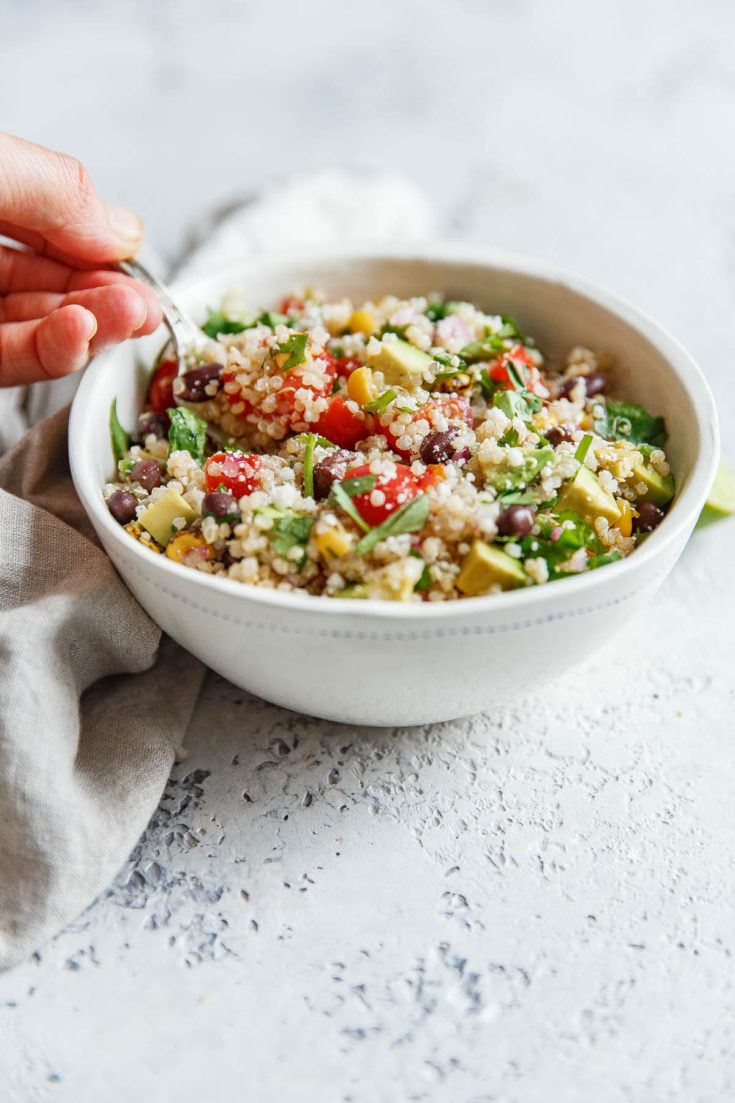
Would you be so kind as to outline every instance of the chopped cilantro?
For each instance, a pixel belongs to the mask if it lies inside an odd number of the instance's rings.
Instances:
[[[218,311],[210,310],[207,321],[201,327],[202,331],[209,337],[215,339],[222,334],[237,334],[251,327],[255,324],[255,320],[241,320],[230,318]]]
[[[187,451],[200,466],[204,460],[205,449],[207,434],[207,423],[192,411],[184,407],[169,408],[168,413],[171,423],[168,440],[169,446],[169,454],[178,450]]]
[[[368,412],[378,414],[382,413],[386,408],[397,396],[396,391],[390,389],[385,391],[375,399],[365,404],[363,408]]]
[[[428,518],[430,502],[428,494],[421,494],[406,503],[387,517],[382,524],[368,531],[358,542],[355,549],[357,556],[364,555],[371,551],[380,541],[392,536],[418,531],[424,527]]]
[[[272,531],[273,535],[273,545],[278,554],[285,556],[296,546],[305,547],[309,537],[313,523],[313,518],[295,512],[291,510],[279,511],[279,516],[275,518]],[[305,558],[305,552],[298,565],[302,566]]]
[[[663,447],[668,436],[663,418],[653,416],[643,406],[606,400],[604,415],[597,419],[594,424],[595,431],[607,440],[627,440],[634,445],[646,444],[656,447]]]
[[[496,335],[489,335],[479,340],[472,342],[461,349],[459,353],[460,357],[468,363],[493,359],[503,352],[507,351],[504,339]]]
[[[449,301],[445,302],[435,301],[428,305],[425,311],[425,315],[430,321],[435,322],[439,321],[456,312],[457,309],[460,304],[456,301]]]
[[[503,435],[498,441],[498,445],[506,447],[516,447],[519,443],[519,436],[518,432],[515,428],[511,427]]]
[[[423,569],[421,574],[414,586],[414,592],[422,592],[431,588],[433,581],[430,569],[428,564],[422,560],[423,564]],[[418,551],[411,549],[410,556],[421,560],[422,558]]]
[[[113,454],[116,462],[119,462],[130,447],[130,436],[120,423],[118,418],[116,406],[116,399],[113,399],[110,407],[109,420],[109,424],[111,443]]]
[[[510,418],[519,417],[523,420],[528,420],[541,404],[539,400],[528,392],[522,393],[517,390],[498,390],[493,393],[492,403]]]
[[[290,355],[283,366],[283,370],[289,370],[305,362],[306,360],[306,349],[308,341],[308,333],[294,333],[283,342],[277,346],[280,353],[289,353]]]
[[[265,325],[272,329],[281,324],[288,325],[293,320],[288,316],[279,312],[265,311],[258,316],[257,323],[261,325]]]

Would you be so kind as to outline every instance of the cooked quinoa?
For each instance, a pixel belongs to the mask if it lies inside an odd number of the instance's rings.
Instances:
[[[131,436],[120,426],[113,403],[111,428],[118,475],[103,490],[112,516],[150,550],[202,572],[261,587],[341,598],[440,601],[542,584],[591,570],[629,555],[662,519],[675,487],[663,447],[667,437],[662,419],[614,394],[614,367],[604,354],[578,346],[560,363],[549,361],[513,319],[435,294],[404,300],[391,296],[358,304],[308,291],[284,299],[278,310],[249,314],[240,296],[232,293],[202,327],[210,340],[199,360],[180,376],[165,349],[153,370],[146,405]]]

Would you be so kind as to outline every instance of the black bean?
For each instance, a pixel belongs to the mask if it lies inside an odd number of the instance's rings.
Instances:
[[[459,435],[460,430],[454,426],[449,426],[446,430],[430,432],[423,440],[420,449],[420,457],[423,463],[428,464],[444,463],[450,460],[459,458],[457,449],[453,442]]]
[[[167,414],[163,414],[154,412],[146,412],[139,415],[137,426],[133,438],[136,443],[143,443],[148,435],[153,434],[159,439],[163,439],[167,437],[170,426],[170,420]]]
[[[571,442],[573,438],[569,430],[560,426],[555,426],[544,433],[545,438],[551,446],[555,448],[563,442]]]
[[[499,516],[497,522],[498,531],[501,536],[514,537],[522,537],[528,535],[532,530],[535,518],[534,511],[528,506],[518,504],[507,507]]]
[[[206,390],[209,384],[220,378],[224,366],[219,363],[207,363],[199,366],[185,373],[181,376],[179,385],[175,389],[176,397],[188,402],[202,402],[212,397]]]
[[[584,380],[586,397],[590,398],[602,393],[607,389],[608,383],[604,375],[598,372],[592,372],[585,376],[572,376],[563,383],[560,394],[564,397],[569,398],[572,391],[581,378]]]
[[[129,474],[129,482],[138,482],[143,488],[149,492],[155,488],[160,486],[162,481],[160,465],[155,460],[149,459],[144,459],[135,463]]]
[[[212,516],[219,521],[240,519],[240,512],[236,499],[232,494],[222,491],[214,491],[206,494],[202,501],[202,516]]]
[[[327,498],[331,490],[332,484],[345,478],[348,470],[357,457],[355,453],[347,450],[337,449],[330,452],[327,456],[314,466],[313,473],[314,496],[317,501]]]
[[[596,372],[592,372],[585,377],[586,393],[587,398],[593,397],[606,391],[608,385],[608,381],[602,373]]]
[[[114,519],[121,525],[125,525],[135,520],[138,501],[134,494],[127,490],[119,490],[114,492],[107,500],[107,504],[110,512]]]
[[[635,507],[638,513],[637,518],[634,518],[634,527],[636,532],[645,533],[653,531],[663,520],[665,515],[663,510],[655,504],[649,502],[645,502]]]

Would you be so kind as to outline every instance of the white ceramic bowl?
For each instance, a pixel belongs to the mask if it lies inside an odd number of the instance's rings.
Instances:
[[[666,418],[670,436],[668,449],[679,492],[665,521],[630,558],[584,575],[522,591],[439,604],[404,605],[378,601],[343,601],[273,592],[205,575],[148,552],[111,520],[100,489],[114,471],[108,432],[108,410],[115,396],[122,424],[133,425],[145,389],[148,365],[161,342],[160,333],[142,343],[128,343],[101,356],[88,368],[72,408],[69,452],[75,486],[99,537],[127,585],[153,619],[177,641],[235,684],[291,709],[339,721],[375,725],[410,725],[458,717],[480,711],[544,684],[589,655],[630,622],[666,579],[689,537],[714,476],[718,453],[717,421],[712,396],[699,368],[681,346],[654,322],[620,299],[543,263],[496,252],[449,245],[421,249],[348,252],[253,260],[193,287],[176,289],[182,303],[199,317],[232,286],[245,288],[254,305],[270,305],[294,288],[310,283],[337,297],[363,298],[390,292],[405,296],[440,290],[452,298],[469,299],[494,312],[512,313],[547,352],[561,354],[578,343],[606,350],[615,355],[620,391]]]

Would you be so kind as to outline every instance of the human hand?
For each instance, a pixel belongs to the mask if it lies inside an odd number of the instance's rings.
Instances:
[[[152,332],[162,321],[157,297],[148,287],[105,266],[136,254],[145,235],[141,220],[129,210],[105,204],[97,195],[84,167],[72,158],[0,132],[0,234],[32,249],[31,253],[0,244],[0,387],[61,377],[84,367],[90,356],[105,346]]]

